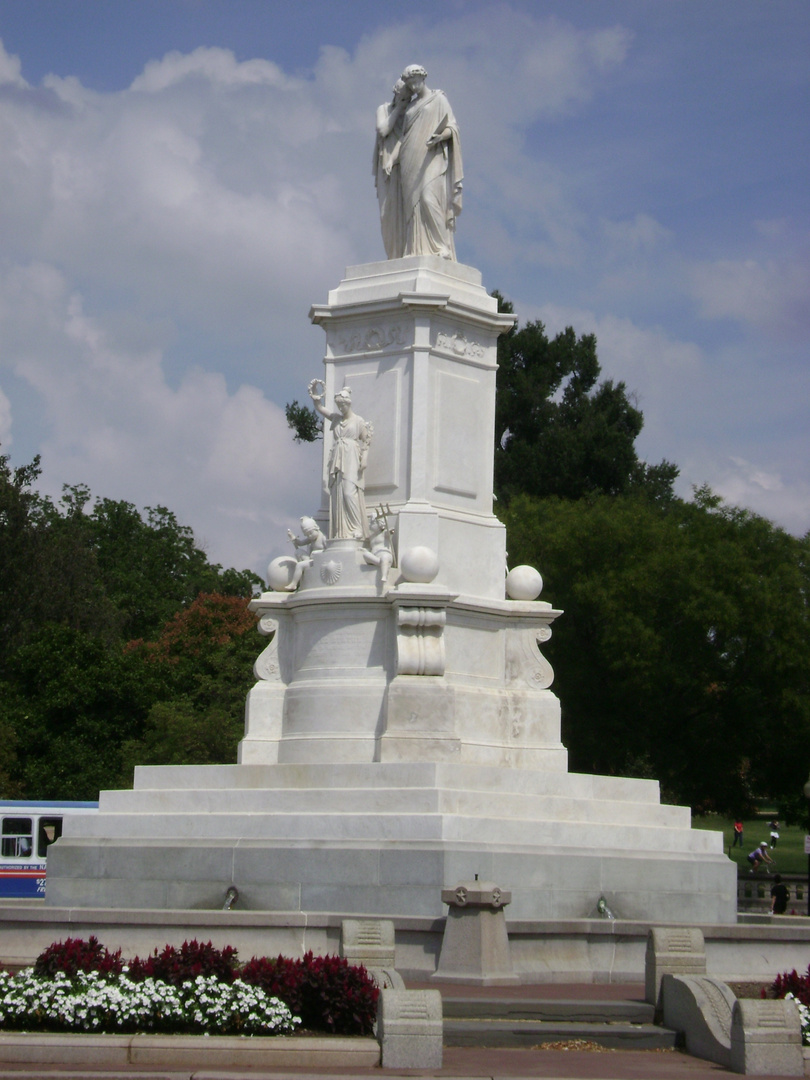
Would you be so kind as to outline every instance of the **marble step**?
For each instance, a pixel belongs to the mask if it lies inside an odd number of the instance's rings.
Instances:
[[[612,1049],[672,1049],[677,1043],[676,1032],[654,1025],[654,1007],[646,1002],[635,1000],[584,1000],[511,998],[507,996],[487,998],[455,997],[443,994],[444,1040],[446,1046],[475,1046],[524,1047],[559,1041],[586,1040]]]
[[[586,799],[567,796],[509,792],[500,794],[494,806],[490,792],[408,787],[404,788],[274,789],[224,789],[130,790],[101,792],[100,813],[179,813],[318,814],[372,813],[377,814],[418,814],[431,813],[478,818],[482,816],[538,822],[543,820],[592,823],[638,824],[640,815],[639,804],[624,801]],[[644,806],[643,823],[648,827],[690,828],[691,820],[689,808],[660,805]]]
[[[458,816],[436,813],[245,813],[235,807],[233,813],[156,812],[75,815],[66,821],[65,836],[107,838],[119,841],[148,839],[151,843],[174,840],[240,841],[344,844],[392,842],[419,844],[435,843],[537,849],[585,849],[603,856],[606,852],[620,850],[638,855],[645,852],[661,856],[688,853],[693,857],[722,854],[722,834],[698,830],[638,824],[519,820],[491,817],[498,805],[486,805],[479,816]]]
[[[502,996],[487,998],[455,996],[443,993],[443,1014],[446,1019],[520,1021],[529,1020],[540,1022],[568,1022],[610,1024],[619,1022],[629,1024],[650,1024],[654,1022],[655,1009],[653,1005],[641,1000],[618,1000],[560,999],[509,997],[507,992]]]
[[[410,787],[553,795],[577,798],[608,799],[654,805],[659,804],[659,786],[656,781],[573,773],[448,763],[401,763],[374,762],[364,763],[321,764],[285,763],[270,765],[138,766],[135,770],[135,790],[201,789],[358,788],[391,788]]]
[[[602,1023],[591,1022],[482,1019],[445,1019],[443,1027],[443,1043],[449,1047],[499,1047],[526,1048],[550,1042],[584,1040],[612,1049],[661,1050],[674,1048],[678,1041],[677,1032],[648,1023],[639,1024],[618,1022]]]

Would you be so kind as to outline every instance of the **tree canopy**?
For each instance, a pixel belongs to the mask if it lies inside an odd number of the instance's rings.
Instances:
[[[541,322],[531,322],[520,328],[516,325],[499,339],[496,408],[495,486],[497,498],[505,503],[516,493],[574,499],[597,493],[616,495],[639,489],[658,499],[672,498],[672,486],[678,474],[677,466],[665,461],[651,467],[640,461],[634,444],[643,427],[643,417],[623,382],[598,381],[600,373],[595,335],[578,336],[570,326],[550,341]],[[496,293],[500,311],[512,313],[512,305]]]
[[[728,507],[704,489],[690,502],[674,499],[664,507],[640,495],[598,496],[578,500],[514,498],[506,514],[511,562],[538,565],[545,579],[544,597],[563,609],[547,651],[555,669],[555,687],[563,705],[563,735],[575,770],[659,778],[666,798],[702,809],[740,812],[764,796],[789,799],[807,777],[806,747],[810,744],[810,662],[806,650],[810,620],[807,606],[810,540],[796,538],[749,511]]]
[[[245,599],[262,579],[249,571],[238,571],[210,563],[189,530],[165,506],[140,511],[130,503],[101,498],[93,502],[86,486],[67,487],[58,505],[36,492],[39,461],[12,470],[6,455],[0,455],[0,795],[7,797],[94,799],[101,788],[129,783],[132,764],[233,759],[240,735],[244,697],[252,682],[251,666],[259,647]],[[190,723],[198,729],[192,738],[182,728]]]

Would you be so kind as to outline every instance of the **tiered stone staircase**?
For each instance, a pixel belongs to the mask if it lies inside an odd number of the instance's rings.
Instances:
[[[513,998],[501,994],[481,998],[443,996],[444,1020],[444,1043],[446,1047],[494,1047],[527,1048],[546,1043],[585,1041],[613,1049],[673,1049],[676,1045],[677,1033],[655,1024],[653,1006],[641,1001],[521,998]]]
[[[722,852],[722,835],[690,828],[689,809],[660,804],[657,784],[645,780],[445,762],[285,763],[273,765],[147,766],[136,769],[134,790],[102,791],[98,813],[72,817],[49,856],[47,904],[59,906],[190,908],[219,907],[229,885],[237,887],[244,908],[441,917],[441,889],[475,876],[508,884],[513,894],[511,919],[588,918],[602,895],[623,918],[647,919],[653,911],[662,922],[732,921],[734,869]]]

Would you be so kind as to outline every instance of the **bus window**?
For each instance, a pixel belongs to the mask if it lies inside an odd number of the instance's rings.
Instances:
[[[0,853],[3,857],[18,858],[27,858],[32,855],[33,847],[32,818],[4,817],[2,821],[2,835]]]
[[[57,839],[61,836],[63,819],[60,817],[41,817],[39,820],[37,842],[37,856],[42,859],[46,858],[47,852],[47,848]]]

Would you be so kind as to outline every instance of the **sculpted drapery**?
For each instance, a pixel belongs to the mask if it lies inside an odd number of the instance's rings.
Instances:
[[[377,113],[377,140],[374,159],[375,182],[380,210],[381,231],[386,254],[389,259],[401,257],[404,251],[404,220],[400,179],[399,158],[401,149],[404,109],[411,94],[401,79],[394,87],[394,95],[391,103],[379,106]]]
[[[363,539],[368,537],[369,530],[364,491],[364,478],[369,446],[373,432],[372,425],[353,412],[351,406],[351,390],[345,386],[335,397],[336,412],[331,412],[323,406],[323,394],[317,392],[318,379],[313,381],[308,388],[316,410],[330,422],[332,442],[328,465],[329,502],[330,510],[329,539]]]
[[[425,83],[426,71],[416,64],[406,68],[395,87],[392,102],[377,109],[377,141],[375,155],[375,178],[380,208],[382,235],[388,259],[417,254],[429,254],[455,260],[454,230],[456,218],[461,211],[463,171],[458,127],[447,97],[441,90],[430,90]]]
[[[365,468],[370,437],[369,426],[362,418],[353,413],[344,417],[339,413],[331,415],[331,423],[333,442],[328,466],[330,499],[330,538],[363,538],[368,536],[368,521],[365,504],[363,475]]]

